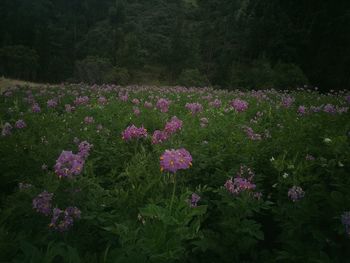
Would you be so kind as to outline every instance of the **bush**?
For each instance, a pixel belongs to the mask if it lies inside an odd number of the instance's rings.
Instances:
[[[278,63],[274,68],[274,76],[275,74],[274,82],[274,86],[279,89],[291,88],[304,85],[308,83],[307,77],[304,74],[302,70],[298,66],[294,64]]]
[[[292,88],[303,85],[309,83],[306,77],[300,68],[296,64],[279,63],[272,67],[269,61],[263,60],[257,60],[251,63],[234,64],[232,68],[231,75],[231,79],[230,83],[235,88],[239,87],[250,88],[269,88],[273,87],[279,89],[283,89]]]
[[[84,82],[86,82],[90,84],[99,84],[103,83],[104,77],[106,73],[112,70],[112,66],[111,64],[107,59],[98,57],[89,56],[84,59],[76,62],[75,78],[79,81]]]
[[[0,49],[0,73],[3,75],[14,78],[19,78],[31,80],[35,79],[38,67],[38,61],[39,57],[36,51],[26,46],[19,45],[17,46],[7,46]]]
[[[121,85],[125,85],[129,83],[130,77],[128,70],[126,68],[114,67],[112,69],[105,74],[104,74],[103,78],[103,82],[106,83],[111,83]]]
[[[208,85],[208,81],[206,77],[200,73],[198,69],[186,69],[182,71],[178,79],[178,84],[188,87],[194,87],[194,86],[198,87],[202,87]]]

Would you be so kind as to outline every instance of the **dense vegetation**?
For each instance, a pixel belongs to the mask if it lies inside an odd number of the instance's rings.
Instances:
[[[235,0],[43,0],[1,0],[0,7],[0,74],[10,77],[44,82],[79,81],[94,83],[162,83],[203,86],[208,84],[226,87],[270,87],[283,88],[310,83],[323,89],[342,89],[350,86],[350,2],[346,0],[334,1]]]
[[[177,87],[128,86],[89,86],[80,84],[54,87],[10,87],[0,98],[1,135],[0,140],[0,194],[0,262],[7,262],[199,262],[349,262],[350,248],[350,120],[348,112],[350,94],[343,91],[321,94],[314,90],[285,91],[267,90],[245,92]]]

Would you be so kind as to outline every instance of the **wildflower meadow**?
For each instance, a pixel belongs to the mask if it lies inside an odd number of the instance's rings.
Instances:
[[[232,91],[203,88],[104,85],[64,84],[53,86],[13,86],[3,91],[0,98],[0,189],[0,262],[190,262],[350,262],[350,92],[344,91],[321,93],[316,89],[306,87],[291,91],[266,90]]]

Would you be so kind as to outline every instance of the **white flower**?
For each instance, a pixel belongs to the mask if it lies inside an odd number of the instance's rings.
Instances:
[[[325,138],[324,141],[325,143],[329,143],[333,141],[329,138]]]
[[[274,188],[276,188],[278,184],[276,183],[271,186]]]
[[[339,168],[340,167],[344,167],[344,165],[340,160],[338,163]]]
[[[287,173],[285,173],[281,176],[285,179],[290,175]]]
[[[275,161],[274,157],[271,157],[270,161],[272,162]]]

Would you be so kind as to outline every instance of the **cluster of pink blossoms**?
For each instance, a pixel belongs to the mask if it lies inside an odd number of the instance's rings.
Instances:
[[[156,105],[157,109],[158,109],[162,112],[168,112],[169,108],[171,102],[169,100],[162,98],[161,98],[157,101]]]
[[[173,173],[175,173],[179,170],[181,170],[188,169],[191,165],[192,167],[192,157],[190,153],[186,150],[183,148],[176,150],[173,149],[165,151],[160,158],[160,163],[161,171],[165,171]]]
[[[247,110],[249,105],[248,102],[245,101],[240,99],[235,99],[230,102],[230,106],[234,108],[237,112],[243,112]]]
[[[253,179],[255,175],[253,171],[249,168],[245,166],[241,166],[235,178],[230,178],[230,179],[226,181],[224,185],[227,191],[234,195],[238,195],[242,192],[248,191],[252,193],[255,198],[260,199],[262,195],[259,191],[254,193],[252,192],[256,189],[256,185],[253,183]]]
[[[76,97],[74,101],[74,104],[77,106],[81,105],[85,105],[89,103],[89,97],[87,96],[84,96],[80,97]]]
[[[55,172],[59,177],[60,178],[64,177],[71,178],[76,175],[79,175],[82,171],[85,161],[85,159],[89,156],[90,150],[94,146],[86,141],[82,141],[78,146],[79,150],[77,154],[73,154],[72,151],[62,151],[62,152],[56,161],[56,163],[54,167]]]
[[[192,115],[194,115],[198,113],[203,111],[203,106],[199,103],[186,103],[185,107],[190,111]]]
[[[139,128],[138,128],[134,125],[130,125],[132,126],[128,126],[122,133],[122,139],[126,141],[129,141],[133,139],[144,138],[148,137],[147,136],[147,130],[142,126]]]
[[[153,144],[157,144],[161,143],[165,141],[173,134],[180,130],[181,130],[183,122],[175,116],[173,116],[169,122],[167,122],[163,131],[158,130],[154,131],[153,135],[152,136],[152,142]]]

